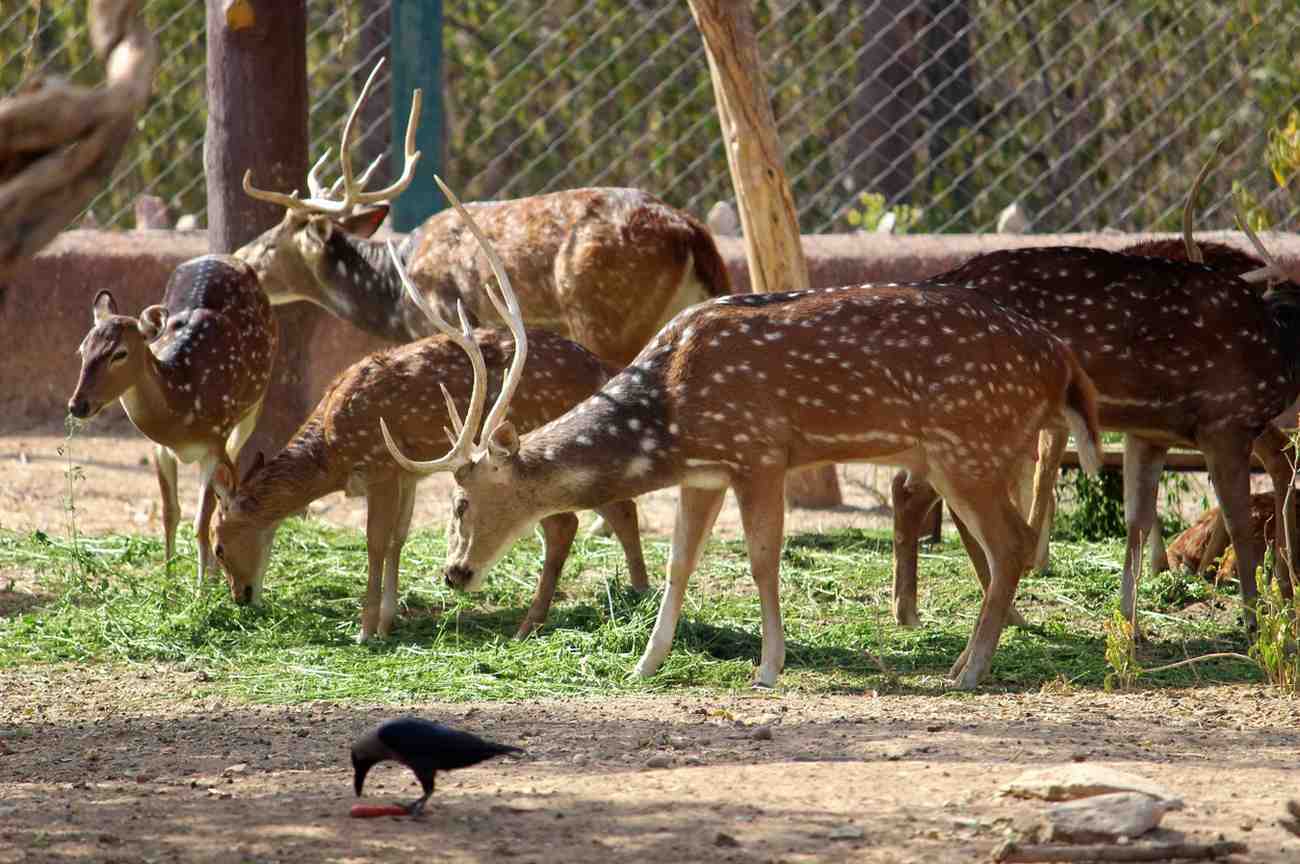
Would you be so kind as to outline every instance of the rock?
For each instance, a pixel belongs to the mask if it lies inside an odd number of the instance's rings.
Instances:
[[[240,762],[229,766],[222,771],[222,776],[228,777],[230,776],[244,774],[248,772],[249,768],[248,764]]]
[[[654,769],[659,769],[671,767],[671,761],[670,757],[664,754],[657,754],[647,759],[643,767]]]
[[[736,848],[740,846],[739,841],[734,837],[724,832],[718,832],[714,840],[714,845],[718,847],[727,848]]]
[[[1140,792],[1116,792],[1053,805],[1044,816],[1045,837],[1051,842],[1078,843],[1113,843],[1121,838],[1135,838],[1156,827],[1170,808],[1167,803]]]
[[[849,824],[837,827],[831,830],[827,836],[832,840],[859,840],[864,838],[865,834],[864,829],[859,826]]]
[[[751,731],[750,736],[753,740],[768,741],[773,740],[773,731],[771,725],[761,725],[756,727]]]
[[[1000,795],[1024,798],[1033,798],[1051,801],[1066,801],[1118,792],[1138,792],[1165,804],[1167,810],[1182,809],[1182,800],[1169,790],[1143,777],[1123,772],[1098,764],[1085,762],[1051,766],[1027,771],[999,789]]]

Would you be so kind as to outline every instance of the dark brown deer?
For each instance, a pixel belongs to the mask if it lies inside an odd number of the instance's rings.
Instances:
[[[1273,278],[1280,271],[1272,261],[1259,268],[1236,252],[1224,253],[1222,269],[1214,264],[1218,249],[1209,246],[1206,264],[1077,248],[1054,247],[988,253],[933,279],[938,284],[958,284],[1037,321],[1070,345],[1097,388],[1102,428],[1126,432],[1125,465],[1126,519],[1129,531],[1120,603],[1126,615],[1133,616],[1141,541],[1155,526],[1156,485],[1169,445],[1201,448],[1233,538],[1244,538],[1238,557],[1240,571],[1252,575],[1263,554],[1249,527],[1249,461],[1253,450],[1274,480],[1279,509],[1294,475],[1284,453],[1286,438],[1272,421],[1300,392],[1296,368],[1296,292],[1292,286],[1276,287],[1263,294],[1245,279]],[[903,547],[920,531],[916,523],[935,502],[933,487],[905,482],[894,522]],[[914,553],[901,548],[895,570],[895,614],[901,622],[916,621]],[[1053,478],[1064,441],[1042,444],[1052,455],[1039,468]],[[1255,589],[1253,577],[1241,580],[1246,605],[1253,608]],[[1234,271],[1247,262],[1253,269],[1239,277]]]
[[[224,506],[215,534],[215,553],[227,576],[236,603],[257,601],[277,527],[286,518],[322,496],[340,490],[367,497],[368,580],[359,640],[390,635],[396,613],[400,555],[410,528],[416,483],[430,472],[406,472],[393,461],[380,438],[379,418],[386,416],[391,434],[408,450],[426,459],[446,447],[441,427],[429,422],[429,409],[445,399],[462,407],[483,404],[490,386],[478,371],[500,383],[512,355],[522,357],[508,332],[470,329],[463,318],[461,331],[447,325],[407,281],[406,286],[418,308],[425,308],[440,334],[368,356],[337,376],[318,405],[283,451],[264,464],[259,457],[234,491],[229,468],[219,467],[215,481]],[[519,374],[529,396],[514,404],[510,419],[526,431],[544,425],[599,389],[613,372],[582,346],[548,332],[527,333],[528,360]],[[567,511],[542,517],[544,563],[538,590],[516,636],[523,637],[545,621],[560,574],[576,532],[577,518]],[[633,587],[642,592],[648,585],[638,532],[636,508],[631,501],[616,501],[596,508],[622,542]],[[493,262],[509,307],[517,312],[508,278],[497,262]]]
[[[614,367],[625,366],[668,319],[690,304],[730,293],[729,277],[710,233],[701,222],[646,193],[634,189],[589,188],[468,206],[514,276],[520,305],[532,328],[550,330],[577,342]],[[399,275],[380,242],[369,239],[388,213],[386,204],[407,186],[417,154],[413,149],[419,102],[414,103],[407,133],[407,162],[403,177],[385,190],[362,192],[375,164],[354,181],[350,160],[356,115],[369,87],[369,80],[345,125],[341,145],[343,197],[333,198],[339,184],[327,190],[318,175],[328,153],[312,168],[309,198],[257,190],[246,174],[244,188],[250,196],[286,207],[285,219],[236,253],[254,265],[273,304],[309,300],[372,334],[396,342],[407,342],[436,332],[422,313],[406,296]],[[473,324],[501,323],[490,304],[483,304],[478,287],[492,278],[471,236],[449,210],[431,217],[398,247],[401,262],[422,293],[448,321],[454,319],[457,303],[464,305]]]
[[[653,675],[670,648],[688,579],[729,486],[736,492],[762,611],[763,648],[755,682],[773,686],[785,661],[777,584],[784,515],[784,476],[788,469],[828,462],[868,461],[901,464],[940,487],[987,552],[993,574],[975,631],[952,671],[961,687],[972,688],[989,669],[1011,597],[1032,550],[1034,531],[1010,502],[1008,471],[1044,425],[1069,423],[1091,468],[1099,464],[1092,387],[1067,348],[1036,325],[963,289],[867,286],[779,294],[734,296],[705,302],[676,316],[630,365],[593,396],[558,419],[523,437],[504,416],[515,388],[506,385],[485,420],[471,405],[450,453],[436,461],[457,483],[448,538],[447,581],[473,591],[489,569],[532,522],[549,514],[589,508],[674,485],[681,486],[667,590],[638,675]],[[421,470],[385,432],[389,450],[407,470]],[[527,339],[514,324],[517,346]]]
[[[168,281],[161,304],[148,307],[136,318],[119,314],[111,293],[101,290],[93,304],[94,325],[77,350],[83,360],[77,387],[67,406],[70,414],[80,420],[92,417],[117,398],[134,426],[155,444],[155,463],[162,496],[166,555],[172,559],[179,513],[176,460],[200,463],[200,497],[195,523],[198,542],[198,573],[201,581],[211,561],[208,530],[215,500],[211,483],[213,475],[222,466],[228,472],[256,422],[268,384],[277,342],[277,323],[253,272],[245,263],[229,256],[207,255],[179,265]]]

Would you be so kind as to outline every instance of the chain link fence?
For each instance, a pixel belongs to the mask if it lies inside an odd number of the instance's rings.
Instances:
[[[1231,227],[1234,187],[1260,223],[1294,228],[1300,200],[1269,173],[1264,154],[1269,131],[1300,105],[1300,5],[1293,0],[1188,0],[1174,4],[1129,0],[767,0],[756,5],[762,57],[804,233],[872,229],[888,209],[895,232],[981,232],[995,230],[1002,208],[1018,203],[1034,231],[1173,230],[1191,177],[1221,138],[1225,147],[1198,209],[1197,227]],[[685,0],[467,0],[443,4],[447,174],[467,199],[513,197],[584,185],[638,185],[698,215],[732,194],[703,47]],[[136,195],[158,194],[178,213],[204,214],[205,11],[201,0],[144,0],[144,12],[162,44],[155,97],[112,184],[90,207],[99,225],[129,228]],[[308,0],[313,154],[337,144],[342,122],[374,60],[387,51],[388,4],[382,0]],[[35,74],[97,81],[80,0],[18,0],[0,7],[0,92],[9,93]],[[390,128],[385,81],[363,115],[360,165],[386,148]]]

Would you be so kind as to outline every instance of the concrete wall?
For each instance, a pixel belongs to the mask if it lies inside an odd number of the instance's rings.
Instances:
[[[90,303],[100,289],[112,290],[121,310],[132,315],[160,298],[168,275],[178,263],[207,252],[204,232],[139,231],[135,232],[70,231],[0,284],[0,345],[5,355],[0,367],[0,433],[35,427],[60,427],[80,368],[74,351],[91,325]],[[874,281],[906,281],[924,278],[950,268],[973,255],[1001,248],[1061,244],[1120,248],[1143,238],[1127,234],[894,236],[865,234],[808,236],[802,239],[814,288]],[[333,376],[359,357],[385,344],[333,319],[319,330],[307,387],[314,400]],[[1263,239],[1296,281],[1300,281],[1300,236],[1274,233]],[[718,242],[738,290],[749,290],[742,241],[723,237]],[[104,411],[96,425],[125,428],[126,419],[117,406]],[[1246,240],[1233,232],[1198,234],[1248,249]]]

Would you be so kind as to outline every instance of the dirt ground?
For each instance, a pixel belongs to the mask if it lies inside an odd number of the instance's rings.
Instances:
[[[1300,861],[1300,842],[1275,824],[1287,799],[1300,798],[1300,703],[1250,685],[1114,694],[1047,685],[1042,693],[955,695],[887,693],[854,696],[752,695],[709,698],[688,694],[600,700],[367,707],[320,703],[288,707],[253,706],[213,696],[203,674],[153,666],[110,669],[97,666],[0,671],[0,862],[219,862],[425,860],[454,862],[775,861],[950,862],[984,860],[1013,826],[1031,821],[1044,805],[996,796],[998,788],[1026,768],[1081,759],[1149,776],[1184,797],[1188,807],[1165,817],[1166,834],[1206,843],[1224,837],[1250,844],[1250,862]],[[408,710],[527,748],[527,754],[444,776],[425,819],[354,820],[346,744],[370,723]],[[77,526],[85,533],[161,531],[149,449],[138,437],[79,436],[72,443]],[[0,528],[65,532],[68,459],[57,452],[62,435],[0,436]],[[888,469],[846,469],[846,507],[834,513],[793,512],[790,530],[887,523]],[[381,765],[368,781],[366,801],[411,800],[418,788],[407,772]],[[332,495],[312,508],[324,520],[362,526],[363,502]],[[445,481],[433,478],[421,490],[418,524],[442,524],[447,498]],[[647,530],[664,535],[671,526],[673,495],[665,492],[641,502]],[[192,515],[195,471],[182,469],[182,507]],[[738,517],[730,501],[719,523],[720,534],[738,534]]]

